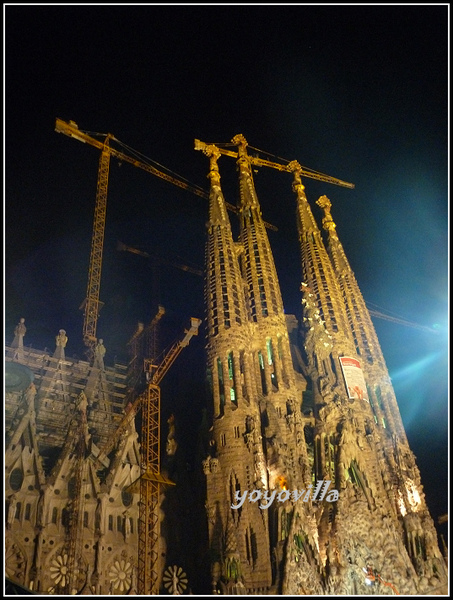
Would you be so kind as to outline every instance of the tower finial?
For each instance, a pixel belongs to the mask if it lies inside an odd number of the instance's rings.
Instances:
[[[241,134],[237,134],[231,139],[232,143],[241,147],[245,148],[247,145],[247,141],[243,135]]]
[[[232,143],[238,146],[238,163],[241,167],[245,168],[247,172],[250,172],[250,166],[248,157],[247,152],[247,141],[242,134],[238,134],[232,138]]]
[[[288,167],[293,173],[293,190],[298,196],[302,193],[305,198],[305,187],[302,182],[301,176],[302,168],[300,164],[296,159],[288,163]]]
[[[324,217],[322,221],[323,227],[325,230],[334,233],[336,226],[332,218],[331,214],[330,209],[332,205],[330,201],[327,196],[323,195],[315,203],[322,208],[324,212]]]
[[[201,150],[206,156],[210,158],[210,170],[207,176],[211,181],[211,185],[215,185],[220,186],[220,175],[218,167],[217,162],[221,154],[219,149],[215,145],[211,144],[207,144],[195,138],[195,150]]]

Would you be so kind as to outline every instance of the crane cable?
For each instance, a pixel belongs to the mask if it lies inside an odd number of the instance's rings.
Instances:
[[[281,161],[284,165],[288,165],[291,161],[274,154],[267,151],[262,150],[247,144],[247,148],[276,160]],[[321,172],[305,166],[304,165],[300,165],[304,171],[308,172],[314,175],[317,175],[325,177],[329,177],[329,176]],[[227,148],[228,147],[236,147],[235,143],[213,143],[207,145],[214,145],[214,146]],[[258,167],[261,165],[253,165]]]
[[[111,139],[121,146],[125,150],[129,151],[134,157],[150,166],[155,166],[165,171],[169,174],[183,181],[193,187],[206,194],[206,190],[200,186],[191,182],[191,181],[186,178],[178,173],[175,172],[147,156],[124,143],[119,140],[119,139],[112,135]],[[91,132],[83,130],[79,130],[83,133],[90,136],[107,137],[108,134],[104,134],[97,132]]]

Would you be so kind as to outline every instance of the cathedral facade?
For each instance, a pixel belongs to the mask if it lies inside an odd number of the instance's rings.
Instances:
[[[46,594],[126,594],[136,585],[139,495],[126,489],[140,476],[140,452],[138,436],[133,423],[121,437],[111,458],[105,457],[99,461],[100,451],[114,434],[123,416],[127,386],[127,373],[124,366],[106,367],[103,360],[105,349],[102,343],[98,344],[93,363],[66,358],[65,349],[68,339],[63,329],[56,337],[55,353],[24,347],[23,340],[26,329],[22,318],[11,346],[6,349],[5,382],[5,521],[5,578],[37,593]]]

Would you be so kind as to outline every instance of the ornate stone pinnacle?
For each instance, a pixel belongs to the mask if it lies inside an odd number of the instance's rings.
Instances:
[[[327,212],[330,213],[330,209],[332,205],[330,201],[326,195],[322,195],[316,202],[319,206]]]
[[[237,134],[231,139],[232,143],[237,145],[240,146],[247,146],[247,141],[243,135],[241,134]]]
[[[219,149],[213,144],[207,144],[201,140],[195,139],[194,146],[195,150],[200,150],[207,156],[216,160],[220,157],[221,154]]]
[[[292,160],[287,165],[291,172],[300,172],[302,168],[300,164],[297,160]]]
[[[323,227],[324,229],[332,232],[335,230],[336,226],[331,216],[330,209],[332,205],[330,201],[327,196],[323,195],[316,202],[324,211],[324,217],[322,221]]]

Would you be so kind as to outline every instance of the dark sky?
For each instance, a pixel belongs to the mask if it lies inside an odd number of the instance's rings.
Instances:
[[[77,308],[85,298],[99,151],[54,131],[55,117],[76,121],[82,130],[114,134],[117,139],[205,189],[208,159],[193,149],[195,137],[207,142],[226,143],[241,132],[253,147],[355,184],[354,190],[305,179],[307,196],[319,225],[322,214],[314,202],[324,193],[330,198],[337,230],[368,306],[436,330],[437,334],[379,319],[374,320],[412,448],[416,455],[434,518],[447,511],[448,355],[448,69],[447,54],[449,5],[190,5],[54,5],[4,5],[5,27],[5,307],[5,340],[11,343],[15,324],[24,316],[28,329],[24,344],[53,350],[55,334],[63,327],[69,335],[67,354],[82,354],[82,314]],[[111,160],[101,300],[105,303],[98,324],[98,335],[104,338],[111,363],[138,320],[150,321],[159,300],[168,310],[162,325],[162,343],[174,340],[191,316],[203,317],[203,282],[198,276],[164,265],[153,268],[150,260],[116,250],[117,241],[189,266],[203,267],[207,202],[134,167]],[[291,175],[261,168],[254,179],[265,219],[280,229],[269,232],[287,313],[300,314],[300,263]],[[236,203],[235,161],[224,156],[219,161],[226,200]],[[187,385],[202,389],[202,361],[198,362]],[[190,364],[188,349],[173,377]],[[205,345],[202,336],[193,341],[194,353]]]

